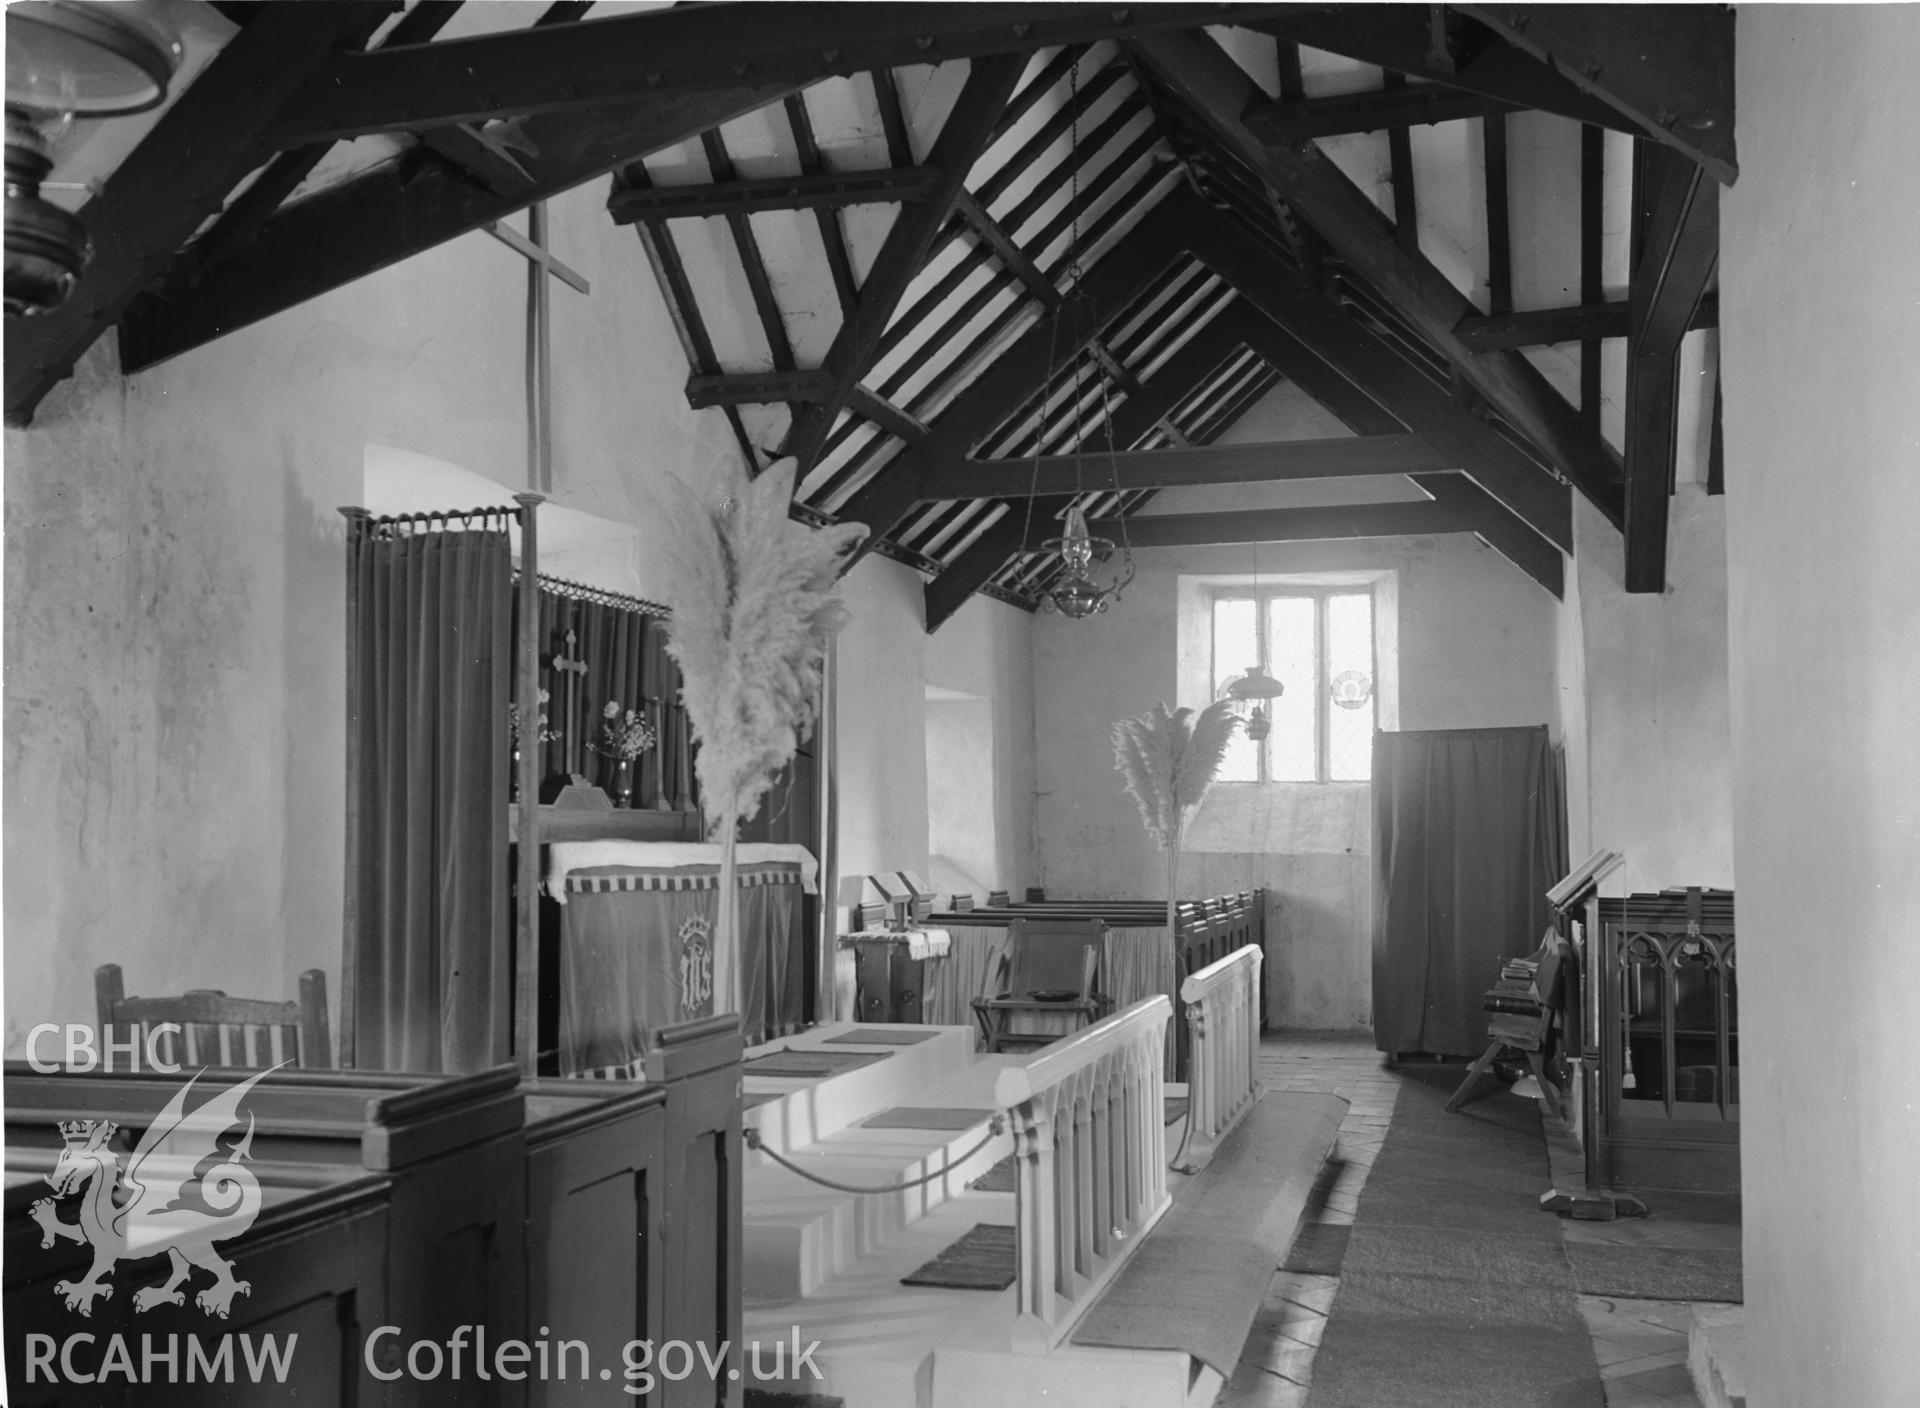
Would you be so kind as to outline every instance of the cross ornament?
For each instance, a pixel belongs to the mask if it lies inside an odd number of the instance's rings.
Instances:
[[[552,487],[550,278],[558,279],[583,294],[591,293],[588,280],[554,256],[547,244],[547,213],[545,201],[537,201],[528,207],[528,233],[524,235],[497,219],[482,228],[528,261],[527,387],[528,483],[536,492],[550,492]]]
[[[564,695],[566,702],[565,716],[571,725],[565,743],[566,766],[572,782],[578,785],[586,785],[587,781],[580,769],[584,760],[582,740],[575,735],[578,728],[585,727],[580,708],[581,697],[588,668],[586,661],[575,654],[577,639],[576,632],[569,628],[564,637],[564,653],[552,658],[552,668],[565,676]]]

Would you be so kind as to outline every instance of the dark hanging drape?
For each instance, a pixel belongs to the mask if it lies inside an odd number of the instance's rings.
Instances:
[[[610,702],[640,712],[656,732],[656,745],[640,756],[636,767],[633,806],[653,810],[691,811],[698,807],[691,764],[691,737],[680,695],[680,672],[665,648],[668,626],[663,607],[542,577],[539,594],[540,678],[550,697],[545,707],[550,728],[557,736],[545,745],[540,776],[558,780],[577,772],[593,785],[606,782],[610,764],[593,746],[600,742],[604,708]],[[584,673],[562,668],[567,661],[584,663]]]
[[[1378,1050],[1476,1056],[1487,1044],[1483,995],[1498,980],[1500,960],[1536,949],[1550,918],[1545,893],[1565,872],[1564,812],[1558,767],[1545,726],[1375,734],[1372,777],[1374,866],[1373,1021]]]
[[[348,932],[342,1003],[351,1004],[350,1055],[359,1068],[468,1073],[510,1059],[507,846],[509,643],[512,568],[506,514],[492,512],[419,521],[354,520],[350,536]]]

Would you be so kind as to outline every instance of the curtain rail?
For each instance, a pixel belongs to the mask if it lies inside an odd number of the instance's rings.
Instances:
[[[342,508],[342,512],[360,532],[372,534],[393,531],[401,531],[440,523],[450,527],[457,520],[463,530],[472,530],[479,519],[482,530],[520,521],[523,515],[522,508],[494,505],[464,509],[437,510],[408,514],[377,516],[362,508]]]
[[[558,596],[570,599],[591,601],[662,618],[670,616],[670,609],[664,604],[544,573],[535,573],[540,586]]]

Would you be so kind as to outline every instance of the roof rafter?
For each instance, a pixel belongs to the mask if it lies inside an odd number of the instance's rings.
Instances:
[[[1728,5],[1697,4],[1551,5],[1463,5],[1457,7],[1628,118],[1636,132],[1702,166],[1721,184],[1732,184],[1738,173],[1734,133],[1734,12]]]
[[[39,403],[209,216],[218,211],[231,188],[272,155],[260,134],[286,97],[341,44],[363,43],[393,6],[370,4],[271,6],[252,17],[158,120],[140,144],[78,213],[95,253],[68,301],[41,317],[10,322],[6,359],[6,420],[26,425]]]
[[[1230,222],[1218,221],[1191,230],[1194,251],[1312,354],[1465,469],[1555,546],[1571,551],[1571,510],[1566,489],[1487,423],[1461,410],[1449,395],[1346,312],[1296,281],[1263,256],[1258,244]]]
[[[1144,35],[1136,44],[1146,61],[1241,159],[1248,161],[1352,266],[1402,312],[1433,346],[1459,367],[1464,378],[1618,526],[1622,518],[1619,456],[1582,424],[1576,412],[1529,362],[1514,351],[1476,354],[1459,343],[1452,331],[1462,317],[1477,310],[1429,261],[1402,245],[1381,213],[1324,154],[1308,144],[1305,150],[1265,147],[1249,133],[1240,115],[1263,98],[1251,79],[1218,45],[1202,34]]]
[[[1454,462],[1415,435],[1397,434],[1223,445],[1181,446],[1151,449],[1079,451],[1024,459],[970,460],[950,468],[935,484],[937,498],[1018,497],[1032,490],[1051,495],[1075,492],[1083,483],[1114,484],[1121,490],[1156,489],[1208,483],[1257,483],[1308,478],[1358,477],[1453,469]]]
[[[873,475],[840,510],[840,520],[867,524],[870,543],[886,535],[925,493],[930,480],[1032,400],[1035,387],[1043,384],[1061,358],[1077,355],[1100,328],[1110,322],[1176,258],[1181,248],[1178,229],[1162,202],[1086,273],[1075,293],[1088,299],[1096,311],[1095,318],[1074,321],[1064,334],[1042,319],[992,362],[930,425],[928,439],[908,447]]]
[[[686,388],[686,396],[690,407],[697,409],[728,405],[787,403],[817,403],[831,393],[832,379],[822,370],[775,370],[762,372],[722,374],[697,374],[690,376]]]
[[[230,203],[196,241],[208,259],[233,245],[244,242],[316,168],[335,144],[324,141],[278,153]],[[382,37],[382,46],[422,42],[432,37],[459,10],[461,0],[421,0]]]
[[[1249,117],[1249,128],[1264,143],[1287,144],[1314,138],[1439,123],[1518,111],[1521,104],[1440,84],[1421,84],[1365,93],[1277,102],[1265,106]]]
[[[1664,589],[1668,515],[1676,469],[1678,356],[1683,337],[1718,263],[1718,187],[1704,170],[1663,149],[1648,147],[1644,172],[1653,188],[1643,250],[1631,276],[1626,412],[1625,585],[1628,592],[1658,592]]]
[[[1150,375],[1141,394],[1127,398],[1113,414],[1112,435],[1116,444],[1131,446],[1150,433],[1243,342],[1248,329],[1258,317],[1243,301],[1236,300],[1202,327]],[[926,629],[937,630],[976,590],[982,590],[1025,543],[1026,511],[1023,505],[1014,505],[1015,512],[1004,515],[926,585]],[[1049,522],[1073,501],[1074,494],[1031,498],[1033,517]]]
[[[851,318],[857,303],[857,284],[838,210],[820,205],[813,210],[843,319]],[[784,107],[803,175],[816,175],[826,170],[813,129],[811,117],[803,93],[793,93],[784,100]]]
[[[1629,334],[1630,302],[1608,301],[1576,306],[1494,314],[1473,314],[1462,318],[1453,331],[1462,344],[1477,352],[1624,337]],[[1689,330],[1718,326],[1718,299],[1710,293],[1701,299],[1688,322]]]
[[[842,0],[798,6],[758,2],[691,6],[406,47],[378,55],[379,62],[329,62],[293,97],[274,125],[273,138],[285,146],[516,114],[577,110],[680,89],[771,83],[798,86],[863,70],[1010,54],[1164,27],[1236,22],[1285,7],[1247,4],[1137,4],[1116,9],[1073,3],[945,3],[916,5],[901,13]]]
[[[1484,542],[1559,598],[1564,592],[1564,563],[1558,543],[1536,531],[1536,526],[1480,487],[1468,472],[1448,473],[1413,473],[1408,477],[1429,496],[1449,504]],[[1295,369],[1310,378],[1321,404],[1364,440],[1386,440],[1400,430],[1394,415],[1323,362],[1289,332],[1266,319],[1255,344],[1276,365]],[[1390,382],[1375,383],[1385,395],[1393,395]],[[1440,414],[1440,400],[1429,400],[1433,415]],[[1571,526],[1568,522],[1566,547],[1571,550]],[[1415,419],[1423,419],[1420,409],[1414,410]]]
[[[1463,474],[1412,474],[1412,482],[1436,501],[1452,508],[1484,542],[1558,598],[1563,598],[1566,563],[1562,554],[1530,529],[1526,523]]]
[[[844,171],[745,179],[697,185],[660,186],[616,192],[608,199],[608,212],[615,224],[627,224],[641,218],[679,218],[835,207],[867,203],[912,203],[928,198],[940,176],[932,167],[918,167]]]
[[[1436,53],[1431,26],[1432,6],[1411,4],[1378,4],[1326,8],[1301,6],[1282,15],[1248,21],[1250,26],[1285,42],[1314,48],[1498,100],[1624,131],[1637,131],[1629,119],[1610,105],[1582,91],[1566,77],[1487,30],[1471,26],[1449,11],[1449,49]]]
[[[1430,500],[1186,514],[1142,515],[1129,518],[1126,529],[1133,546],[1142,548],[1205,545],[1230,545],[1268,542],[1410,536],[1475,531],[1453,505]]]
[[[812,468],[834,423],[869,366],[908,286],[921,268],[973,164],[984,149],[1028,62],[1024,55],[997,55],[975,61],[926,161],[938,176],[920,205],[901,208],[861,286],[854,316],[842,325],[822,363],[835,385],[826,400],[796,416],[784,452],[798,458],[801,476]]]
[[[492,192],[436,161],[431,166],[403,157],[286,207],[264,222],[252,241],[203,267],[191,246],[177,256],[164,277],[131,307],[121,324],[122,369],[133,372],[330,291],[571,187],[784,97],[793,84],[771,83],[701,91],[668,93],[616,108],[559,119],[529,119],[525,130],[541,153],[528,161],[537,183],[530,191],[512,197]],[[168,180],[178,183],[178,150],[168,154]]]

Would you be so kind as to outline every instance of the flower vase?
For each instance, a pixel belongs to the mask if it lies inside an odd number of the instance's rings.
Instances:
[[[611,788],[615,806],[620,809],[627,809],[631,808],[634,785],[633,760],[622,757],[614,760]]]

